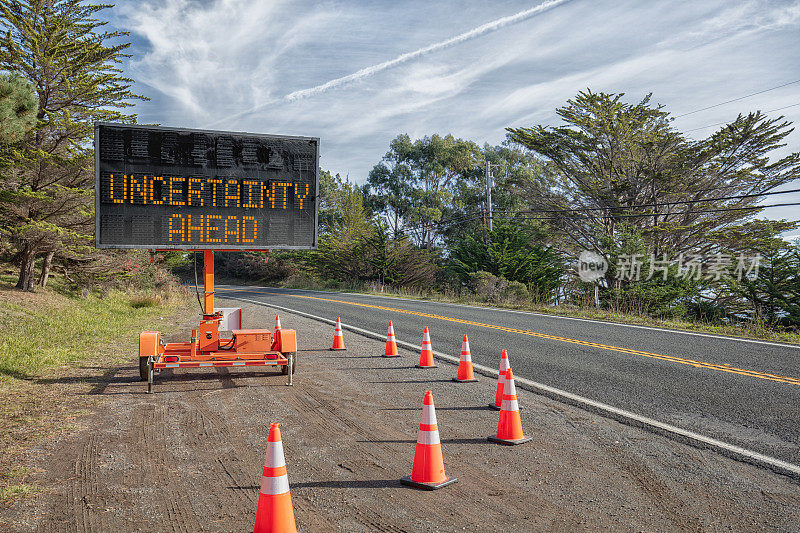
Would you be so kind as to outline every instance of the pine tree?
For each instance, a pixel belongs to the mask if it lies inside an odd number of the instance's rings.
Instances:
[[[32,86],[25,80],[17,76],[0,75],[0,146],[0,164],[8,158],[7,153],[14,144],[24,139],[25,135],[36,125],[36,116],[38,109],[38,100]]]
[[[0,69],[28,80],[34,86],[38,99],[37,124],[24,141],[23,153],[15,162],[13,170],[0,176],[0,228],[16,247],[20,270],[17,288],[31,290],[33,283],[33,267],[37,255],[45,254],[41,283],[46,283],[48,267],[55,253],[79,253],[87,250],[93,228],[93,155],[92,146],[93,122],[97,120],[135,122],[135,115],[124,114],[124,109],[133,105],[132,100],[144,98],[131,92],[132,80],[123,76],[120,65],[130,44],[122,41],[128,32],[104,31],[105,22],[96,18],[96,14],[112,5],[92,5],[83,0],[0,0],[1,22],[3,33],[0,37]]]

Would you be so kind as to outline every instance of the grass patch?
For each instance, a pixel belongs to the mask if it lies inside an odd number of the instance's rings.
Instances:
[[[0,486],[0,501],[5,501],[13,499],[32,494],[32,493],[36,492],[36,488],[32,485],[22,483],[16,484]]]
[[[156,307],[161,304],[161,300],[160,296],[146,295],[144,296],[136,296],[130,299],[130,304],[134,309],[138,309],[152,307]]]
[[[98,344],[123,334],[128,335],[139,326],[156,326],[159,315],[167,314],[186,303],[185,294],[174,297],[136,293],[112,292],[104,297],[95,294],[85,298],[70,297],[53,292],[27,293],[10,289],[0,289],[0,327],[4,333],[0,340],[0,380],[8,376],[24,379],[35,375],[48,368],[82,360]]]

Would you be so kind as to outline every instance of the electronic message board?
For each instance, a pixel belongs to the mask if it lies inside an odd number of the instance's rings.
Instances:
[[[95,130],[96,247],[101,248],[202,249],[309,249],[317,246],[318,168],[319,138],[250,134],[109,123],[96,123]]]

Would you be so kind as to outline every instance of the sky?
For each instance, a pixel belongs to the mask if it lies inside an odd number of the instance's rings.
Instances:
[[[800,124],[800,1],[673,1],[578,0],[518,1],[382,1],[320,2],[271,0],[122,0],[105,14],[114,29],[130,32],[131,58],[123,64],[124,73],[135,80],[134,91],[151,99],[136,105],[139,122],[181,127],[320,137],[320,166],[362,184],[398,134],[407,133],[414,139],[438,132],[493,145],[503,142],[506,127],[560,124],[555,110],[582,90],[625,93],[631,103],[648,94],[676,117],[674,126],[694,139],[704,138],[741,113],[761,110]],[[767,208],[765,217],[800,220],[800,206]],[[800,131],[791,134],[777,156],[800,150]],[[800,193],[766,197],[764,203],[800,202]],[[800,188],[800,180],[783,188]]]

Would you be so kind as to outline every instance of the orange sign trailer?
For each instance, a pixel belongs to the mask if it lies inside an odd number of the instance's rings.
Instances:
[[[140,377],[148,383],[147,393],[153,392],[154,373],[171,368],[238,367],[274,366],[280,368],[283,374],[288,376],[287,386],[292,384],[297,349],[295,331],[290,329],[277,329],[274,334],[268,329],[232,329],[230,338],[221,337],[220,324],[223,318],[222,312],[214,312],[214,251],[205,249],[204,254],[204,312],[198,328],[192,330],[190,342],[163,343],[159,332],[153,331],[141,332],[139,340],[139,363]]]

